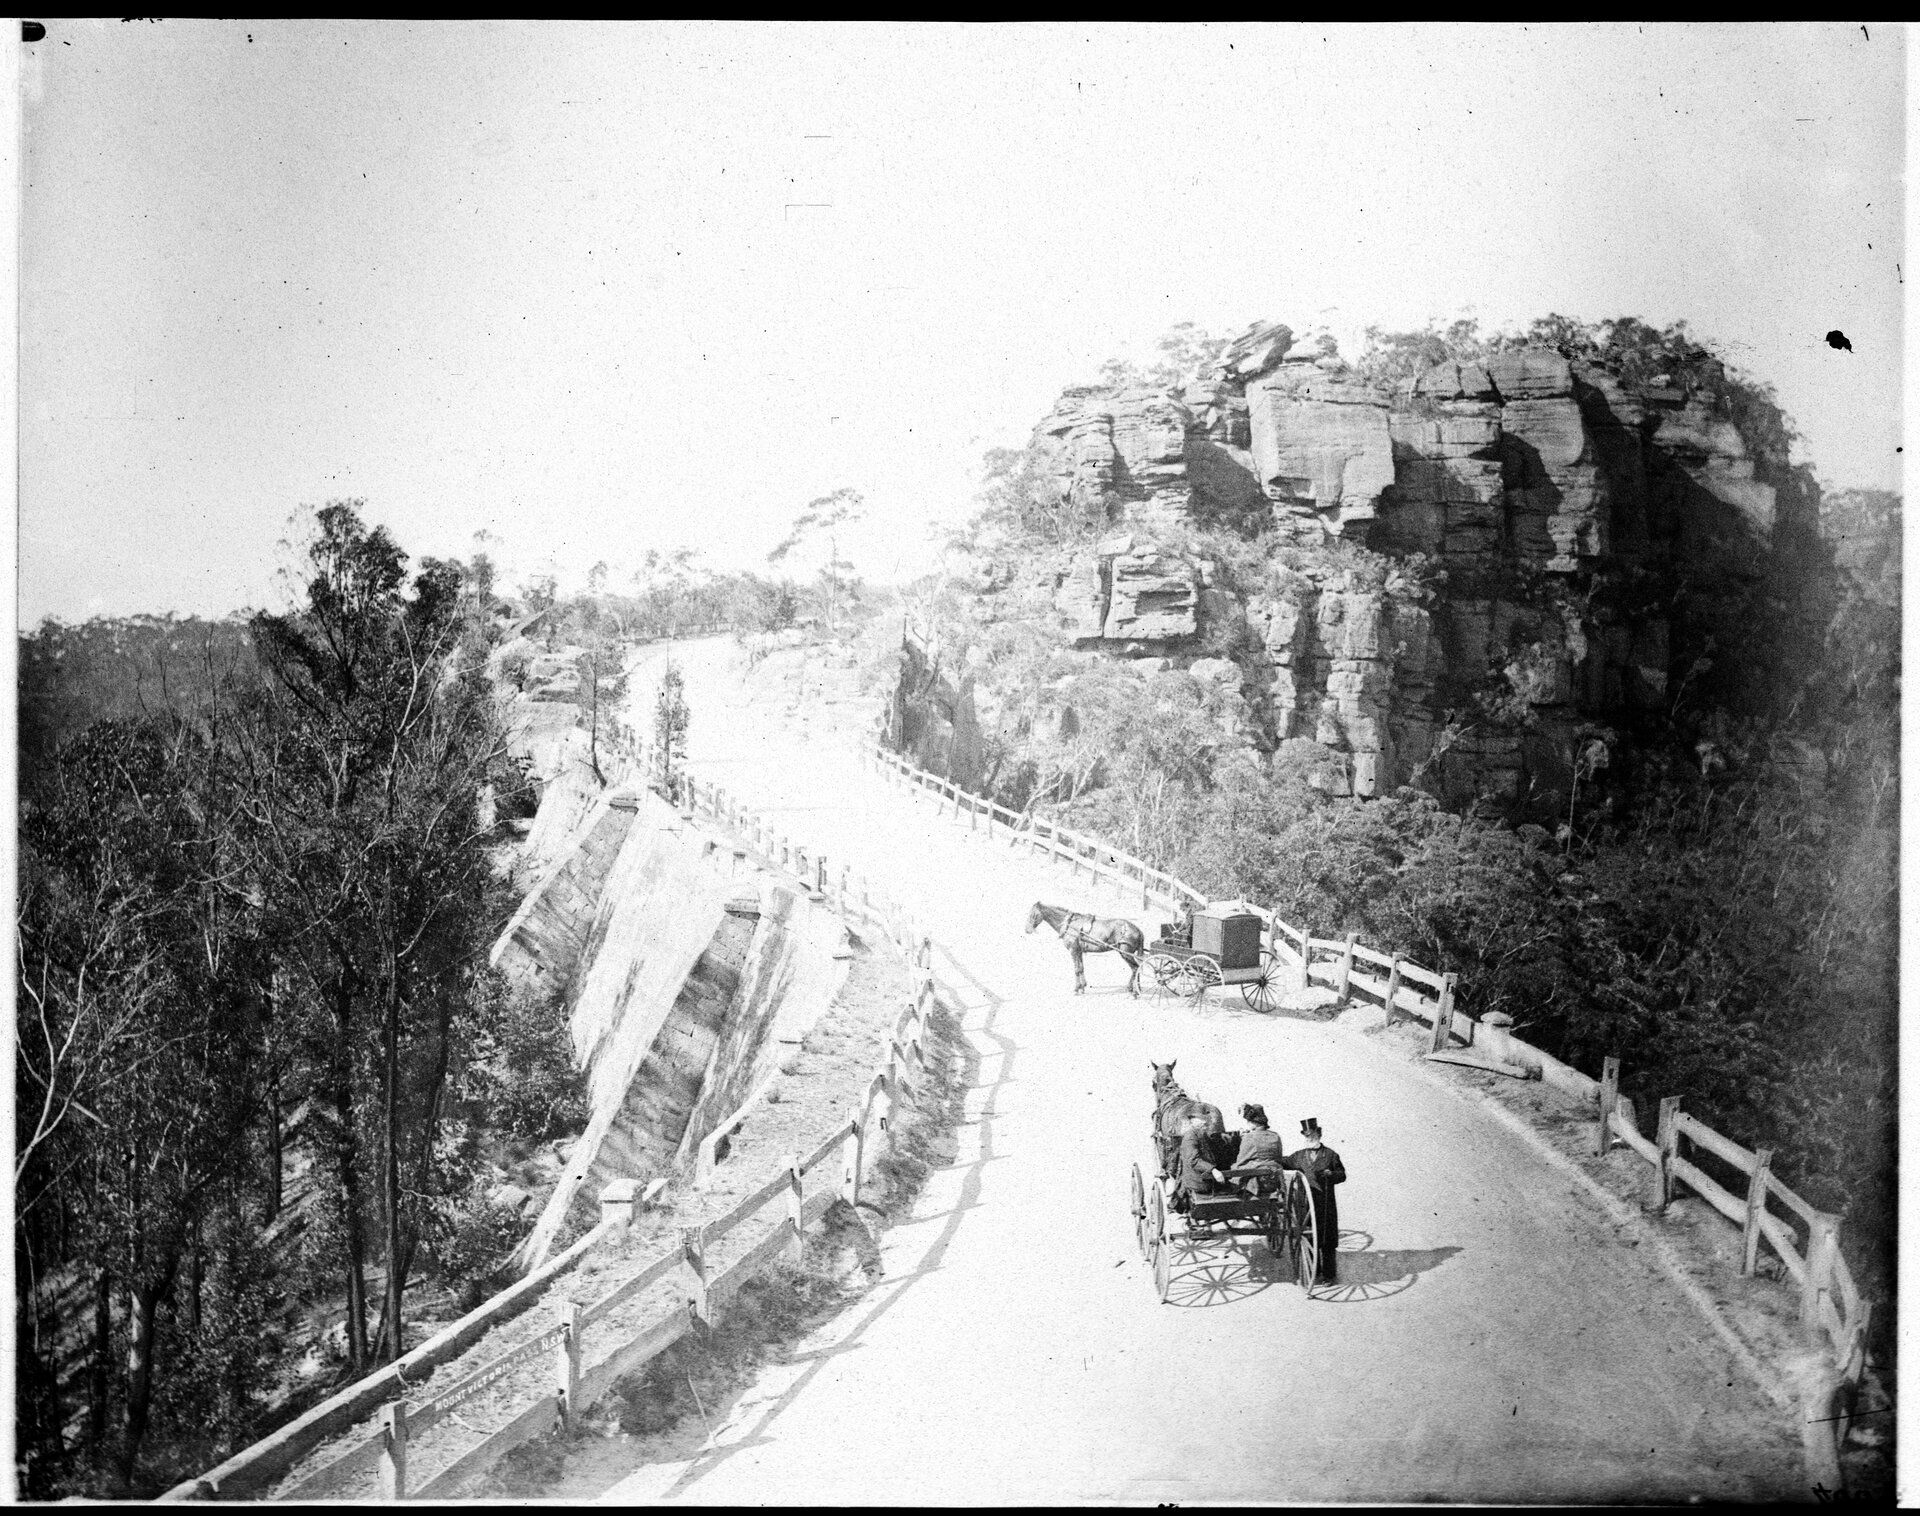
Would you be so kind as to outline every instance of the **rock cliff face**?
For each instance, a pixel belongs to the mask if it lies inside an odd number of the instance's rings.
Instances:
[[[1563,791],[1584,732],[1660,711],[1714,641],[1740,637],[1738,617],[1769,565],[1776,523],[1775,459],[1757,459],[1708,391],[1690,392],[1669,377],[1641,385],[1542,347],[1498,351],[1482,362],[1442,362],[1388,394],[1322,343],[1306,352],[1286,326],[1259,325],[1225,349],[1213,374],[1179,388],[1069,389],[1033,437],[1062,501],[1107,522],[1107,536],[1027,591],[1064,642],[1079,651],[1159,660],[1218,681],[1225,647],[1258,746],[1305,738],[1325,748],[1335,789],[1367,796],[1417,780],[1455,803],[1512,804]],[[1190,544],[1194,529],[1271,530],[1281,550],[1259,584],[1230,584]],[[978,733],[953,720],[952,741],[978,749]],[[1680,583],[1708,586],[1688,599],[1673,592]]]
[[[588,1074],[590,1116],[532,1231],[514,1256],[519,1267],[532,1268],[546,1256],[570,1215],[582,1219],[604,1184],[619,1176],[644,1180],[688,1162],[697,1145],[770,1070],[780,1042],[798,1041],[832,1002],[847,973],[846,933],[834,915],[770,874],[737,871],[698,829],[649,791],[614,795],[595,811],[495,944],[492,962],[514,981],[563,996],[579,1064]]]

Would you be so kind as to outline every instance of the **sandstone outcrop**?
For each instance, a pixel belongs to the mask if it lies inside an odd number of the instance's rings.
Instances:
[[[1317,520],[1332,534],[1344,535],[1354,523],[1373,520],[1382,494],[1394,484],[1393,450],[1386,397],[1336,363],[1288,362],[1247,388],[1255,474],[1277,514]]]
[[[1262,322],[1225,347],[1212,370],[1175,388],[1087,386],[1067,391],[1034,435],[1062,496],[1106,534],[1047,572],[1033,590],[1065,647],[1181,670],[1233,692],[1231,725],[1259,748],[1303,741],[1319,744],[1332,785],[1368,796],[1417,780],[1438,786],[1451,803],[1549,793],[1566,781],[1579,734],[1593,723],[1660,711],[1711,640],[1738,636],[1743,587],[1759,581],[1776,527],[1777,493],[1731,419],[1710,396],[1665,376],[1631,385],[1609,369],[1536,346],[1493,352],[1480,362],[1442,361],[1388,393],[1339,357],[1329,337]],[[1268,529],[1316,570],[1262,586],[1226,584],[1182,543],[1190,528]],[[1332,569],[1331,545],[1345,540],[1410,565],[1370,579]],[[1682,564],[1717,587],[1692,597],[1686,625],[1669,619],[1674,597],[1649,590]],[[970,716],[929,734],[954,762],[985,746],[976,732],[961,740]]]

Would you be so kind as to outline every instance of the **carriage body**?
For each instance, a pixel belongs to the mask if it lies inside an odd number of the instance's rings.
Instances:
[[[1250,913],[1234,912],[1222,907],[1210,907],[1205,911],[1194,913],[1192,920],[1192,949],[1213,958],[1219,965],[1224,983],[1241,983],[1248,976],[1256,975],[1260,965],[1262,923],[1259,917]]]

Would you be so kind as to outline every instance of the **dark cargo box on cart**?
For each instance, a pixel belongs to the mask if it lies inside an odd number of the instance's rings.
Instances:
[[[1210,907],[1193,915],[1193,950],[1213,956],[1224,970],[1255,968],[1259,965],[1262,925],[1261,918],[1256,915],[1220,908]]]

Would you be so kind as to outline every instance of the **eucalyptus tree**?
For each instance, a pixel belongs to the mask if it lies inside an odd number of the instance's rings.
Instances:
[[[253,626],[268,678],[249,712],[244,741],[254,853],[292,976],[330,1164],[344,1253],[349,1364],[358,1373],[371,1362],[366,1293],[370,1214],[377,1212],[386,1269],[381,1340],[389,1360],[402,1353],[402,1294],[416,1241],[403,1174],[411,1161],[417,1194],[430,1184],[434,1136],[452,1055],[451,1032],[472,996],[498,906],[479,801],[483,784],[506,775],[498,709],[469,646],[459,565],[428,561],[409,587],[405,554],[382,526],[366,527],[355,502],[344,500],[318,511],[303,604],[285,615],[257,615]]]

